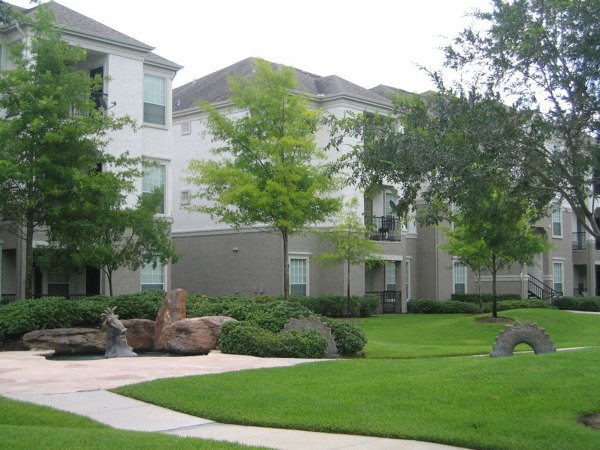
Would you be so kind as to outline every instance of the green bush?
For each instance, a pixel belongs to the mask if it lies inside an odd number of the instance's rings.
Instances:
[[[526,300],[502,301],[497,303],[497,310],[502,311],[514,309],[537,308],[553,308],[547,301],[536,299]],[[493,304],[489,303],[484,305],[483,312],[492,312],[492,305]]]
[[[292,358],[322,358],[327,348],[327,340],[317,330],[287,330],[276,335],[276,347],[274,356]]]
[[[562,310],[596,311],[600,311],[600,297],[568,297],[560,297],[553,300],[552,304]]]
[[[451,300],[456,301],[480,304],[480,299],[479,294],[451,294]],[[521,296],[518,294],[497,294],[497,301],[521,300]],[[485,293],[481,295],[481,300],[485,303],[491,303],[493,300],[493,294]]]
[[[82,300],[70,300],[60,297],[48,297],[39,299],[16,301],[9,304],[0,306],[0,334],[12,336],[19,335],[38,329],[44,329],[70,327],[78,325],[100,325],[100,315],[106,308],[116,306],[116,312],[121,319],[141,318],[154,320],[164,296],[164,292],[146,292],[113,297],[97,296]]]
[[[289,300],[299,303],[313,312],[313,313],[329,317],[343,317],[347,316],[358,317],[366,317],[371,316],[377,313],[379,306],[379,299],[378,295],[369,294],[362,296],[351,296],[349,304],[346,296],[331,296],[309,297],[294,297]]]
[[[479,309],[478,305],[472,303],[456,301],[417,300],[409,300],[407,307],[409,313],[418,314],[434,314],[457,313],[464,313],[471,314],[478,313]]]
[[[331,319],[325,319],[325,322],[330,326],[338,351],[342,355],[353,355],[361,351],[365,347],[367,340],[363,331],[351,323],[346,321]]]
[[[285,357],[308,358],[319,358],[324,355],[327,345],[325,338],[315,330],[294,330],[275,333],[260,327],[254,322],[226,322],[222,327],[220,339],[220,349],[224,353],[247,355],[262,357]]]

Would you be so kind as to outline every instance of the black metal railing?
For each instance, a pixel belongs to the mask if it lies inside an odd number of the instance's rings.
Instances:
[[[100,110],[104,111],[108,109],[108,94],[101,92],[92,92],[91,95],[92,99],[96,105],[96,107]]]
[[[401,241],[401,222],[399,218],[391,215],[387,215],[385,216],[374,216],[366,218],[366,223],[370,230],[369,238],[372,240],[381,241]]]
[[[586,233],[584,232],[574,232],[572,234],[573,250],[584,250],[587,248],[586,241]]]
[[[401,291],[377,291],[365,292],[365,294],[379,295],[380,312],[384,313],[390,313],[401,312]]]
[[[583,286],[578,286],[573,289],[573,295],[576,296],[583,296],[586,291],[587,293],[587,288]]]
[[[548,300],[551,302],[554,298],[562,296],[564,292],[557,291],[552,287],[544,283],[540,280],[530,274],[529,274],[528,290],[529,298],[533,297],[544,300]]]

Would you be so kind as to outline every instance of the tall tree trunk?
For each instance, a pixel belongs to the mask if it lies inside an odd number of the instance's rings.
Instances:
[[[112,297],[113,295],[113,290],[112,275],[112,271],[106,271],[109,288],[109,296]]]
[[[346,314],[347,316],[351,316],[351,310],[350,312],[351,304],[351,298],[350,289],[351,279],[350,281],[351,273],[351,265],[349,261],[346,262],[347,266],[347,309]]]
[[[34,225],[32,214],[29,214],[26,222],[25,255],[25,276],[23,290],[23,298],[28,299],[33,298],[32,286],[33,274],[33,247]]]
[[[497,291],[496,280],[497,276],[496,259],[495,255],[493,256],[492,257],[492,291],[493,295],[492,304],[492,316],[493,318],[497,318]]]
[[[288,247],[289,242],[288,230],[280,230],[282,235],[283,249],[283,289],[284,297],[286,300],[289,298],[290,280],[289,250]]]

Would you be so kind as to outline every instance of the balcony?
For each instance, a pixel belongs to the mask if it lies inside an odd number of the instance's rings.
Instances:
[[[584,250],[587,248],[586,241],[586,233],[584,232],[573,232],[572,235],[573,250]]]
[[[370,231],[369,238],[376,241],[401,241],[401,222],[399,218],[391,215],[387,215],[385,216],[374,216],[366,218],[366,224]]]

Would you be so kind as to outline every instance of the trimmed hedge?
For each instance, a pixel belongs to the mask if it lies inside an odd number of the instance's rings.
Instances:
[[[368,341],[363,331],[349,322],[340,320],[330,319],[324,319],[331,329],[338,351],[342,355],[354,355],[362,350]]]
[[[277,333],[272,332],[263,328],[252,322],[226,322],[221,329],[220,348],[223,353],[238,354],[265,357],[321,358],[325,353],[327,346],[326,340],[317,330],[293,330]]]
[[[600,297],[583,297],[579,296],[577,297],[560,297],[553,300],[553,305],[562,310],[594,311],[600,311]]]
[[[408,302],[408,312],[416,314],[445,314],[452,313],[475,314],[483,312],[486,313],[492,311],[492,303],[484,303],[483,308],[481,312],[478,304],[456,301],[416,300],[412,300]],[[548,302],[541,300],[506,300],[497,302],[497,311],[503,311],[512,309],[533,308],[553,308]]]
[[[451,300],[456,301],[472,303],[480,304],[480,298],[479,294],[451,294]],[[521,300],[521,296],[518,294],[497,294],[497,301]],[[493,300],[493,294],[485,293],[481,293],[481,300],[485,303],[491,303]]]
[[[55,328],[72,327],[78,325],[99,325],[102,312],[107,308],[117,306],[116,312],[121,319],[141,318],[154,320],[164,296],[164,292],[147,292],[113,297],[97,296],[82,300],[67,300],[61,297],[48,297],[40,299],[16,301],[9,304],[0,306],[0,335],[17,336],[34,330]]]
[[[289,300],[296,302],[311,310],[313,313],[329,317],[368,317],[374,315],[378,312],[379,304],[379,296],[370,294],[362,296],[351,296],[349,305],[347,296],[331,296],[309,297],[294,297]]]

